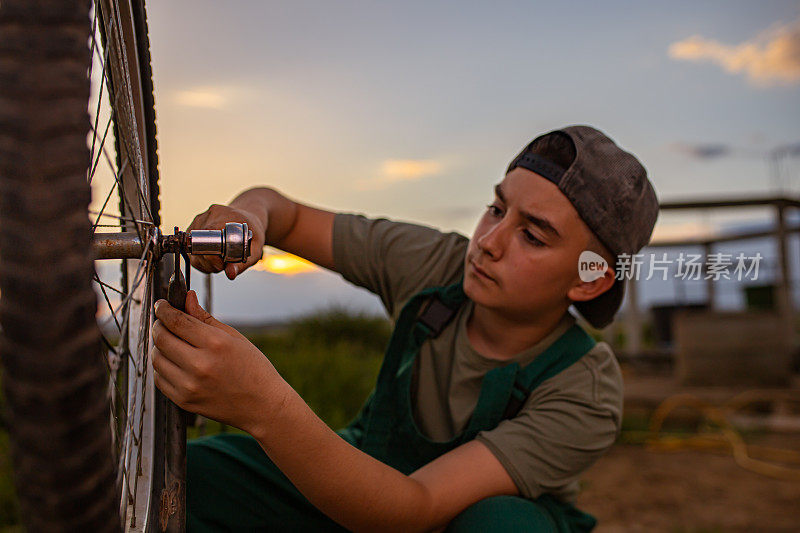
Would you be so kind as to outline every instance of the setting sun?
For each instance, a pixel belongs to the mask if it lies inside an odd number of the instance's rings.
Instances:
[[[314,264],[300,257],[287,253],[280,252],[266,255],[254,265],[255,269],[283,275],[293,275],[312,271],[317,268]]]

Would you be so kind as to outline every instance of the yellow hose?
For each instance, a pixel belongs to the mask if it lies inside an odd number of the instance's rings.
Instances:
[[[773,478],[792,481],[800,481],[800,468],[792,468],[767,461],[776,461],[785,463],[800,464],[800,451],[745,444],[740,434],[729,421],[728,417],[737,410],[753,402],[779,400],[800,402],[800,396],[787,391],[748,390],[715,407],[707,401],[687,393],[676,394],[663,401],[654,412],[651,418],[646,444],[648,449],[663,451],[675,451],[685,449],[716,451],[720,450],[726,453],[732,453],[737,464],[746,469]],[[717,432],[692,435],[688,437],[665,436],[660,434],[662,425],[668,414],[678,407],[693,407],[700,411],[706,420],[718,426]]]

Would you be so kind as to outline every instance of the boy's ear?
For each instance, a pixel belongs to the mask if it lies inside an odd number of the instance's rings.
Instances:
[[[610,267],[607,267],[602,276],[592,281],[585,282],[578,278],[575,285],[568,290],[567,297],[573,301],[586,301],[594,299],[610,289],[615,282],[616,275],[614,270]]]

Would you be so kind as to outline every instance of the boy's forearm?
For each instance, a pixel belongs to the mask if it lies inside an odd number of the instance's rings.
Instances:
[[[338,523],[351,530],[397,530],[408,531],[428,529],[427,490],[421,483],[384,464],[352,446],[329,428],[313,412],[296,392],[287,385],[287,394],[281,407],[264,420],[263,426],[251,432],[272,460],[310,502]]]
[[[230,206],[247,211],[260,219],[266,229],[265,236],[265,244],[275,246],[289,233],[294,223],[296,215],[296,204],[276,190],[266,187],[258,187],[244,191],[231,201]]]

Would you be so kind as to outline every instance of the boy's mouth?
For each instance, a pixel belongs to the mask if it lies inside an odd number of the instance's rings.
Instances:
[[[486,272],[475,264],[471,259],[469,263],[474,271],[479,277],[484,278],[490,281],[495,281],[495,279]]]

